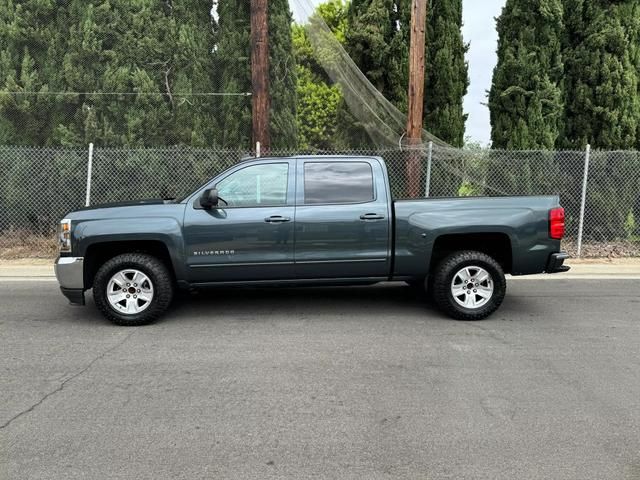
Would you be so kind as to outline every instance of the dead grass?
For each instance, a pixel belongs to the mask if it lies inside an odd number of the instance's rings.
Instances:
[[[640,243],[628,241],[615,241],[613,242],[591,243],[583,243],[581,259],[596,259],[600,260],[607,259],[637,258],[640,257]],[[577,246],[576,242],[569,240],[562,241],[562,248],[573,257],[577,257]]]
[[[57,244],[55,236],[47,236],[35,235],[31,233],[22,231],[13,231],[0,235],[0,260],[35,259],[42,259],[51,260],[56,258],[57,254]]]

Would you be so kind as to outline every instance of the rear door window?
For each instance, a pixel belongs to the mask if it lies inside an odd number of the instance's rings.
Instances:
[[[375,200],[372,169],[369,163],[363,162],[305,162],[304,167],[304,204],[336,204],[365,203]]]

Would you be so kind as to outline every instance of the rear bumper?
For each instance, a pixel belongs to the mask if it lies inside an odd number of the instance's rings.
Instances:
[[[564,252],[556,253],[550,255],[545,271],[548,273],[560,273],[569,271],[571,267],[564,265],[564,261],[569,258],[568,254]]]

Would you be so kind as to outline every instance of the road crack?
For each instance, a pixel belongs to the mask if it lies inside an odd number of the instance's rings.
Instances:
[[[51,397],[62,391],[68,383],[82,375],[86,372],[98,361],[102,359],[107,355],[115,350],[125,343],[135,332],[135,330],[127,335],[121,340],[91,360],[86,366],[76,373],[61,382],[57,388],[46,394],[35,403],[28,408],[18,413],[0,426],[0,430],[4,429],[11,425],[14,421],[31,412]]]

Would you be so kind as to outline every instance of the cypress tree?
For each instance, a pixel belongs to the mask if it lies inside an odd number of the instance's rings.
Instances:
[[[293,148],[297,145],[296,111],[296,82],[295,59],[291,34],[291,25],[292,19],[287,0],[270,0],[268,5],[269,27],[270,92],[271,100],[270,125],[272,149]],[[221,77],[222,91],[226,93],[236,93],[251,92],[250,47],[250,2],[243,0],[220,0],[217,9],[219,18],[216,28],[216,70]],[[250,148],[252,139],[251,97],[228,96],[223,99],[219,113],[222,130],[219,142],[223,146],[237,148]]]
[[[348,11],[346,37],[347,51],[356,64],[374,86],[391,102],[402,111],[406,111],[407,107],[409,26],[408,21],[409,10],[408,5],[409,0],[352,0]]]
[[[149,0],[138,2],[123,0],[68,1],[61,3],[50,0],[1,0],[0,13],[0,87],[6,91],[36,91],[38,95],[0,95],[0,119],[5,143],[40,145],[50,144],[81,145],[91,142],[101,145],[141,145],[148,146],[174,144],[203,145],[210,143],[215,127],[215,119],[211,111],[211,100],[198,97],[180,98],[179,93],[212,92],[212,39],[208,6],[194,0],[174,4],[170,1]],[[145,95],[109,95],[73,94],[69,92],[118,92],[141,93]],[[64,92],[56,96],[50,92]]]
[[[292,149],[297,147],[296,98],[296,64],[291,33],[292,17],[288,0],[269,0],[268,7],[269,36],[270,86],[271,105],[270,120],[271,144],[273,149]]]
[[[552,149],[555,145],[561,129],[562,113],[562,78],[563,70],[561,46],[563,28],[562,19],[563,9],[561,0],[541,0],[537,3],[526,0],[508,0],[497,23],[499,37],[498,50],[498,62],[494,70],[492,85],[489,96],[489,105],[491,117],[493,147],[504,149]]]
[[[554,148],[562,127],[562,114],[563,108],[562,85],[563,68],[561,47],[563,31],[563,6],[561,0],[542,0],[535,2],[524,0],[508,0],[496,24],[499,36],[498,49],[498,61],[493,73],[492,85],[489,95],[493,147],[497,149],[522,150],[550,150]],[[552,153],[533,152],[526,158],[514,163],[499,154],[490,154],[496,160],[490,163],[488,177],[490,185],[495,191],[510,194],[533,194],[556,193],[559,175],[557,162]]]
[[[582,149],[589,143],[595,150],[623,150],[637,148],[640,142],[640,109],[638,57],[640,8],[638,0],[566,0],[565,9],[566,34],[564,48],[566,78],[565,129],[559,144],[563,148]],[[626,173],[637,171],[638,163],[636,154],[625,155],[609,152],[594,152],[590,168],[587,201],[587,215],[584,232],[586,237],[595,239],[623,237],[629,235],[626,224],[638,195],[638,179]],[[575,194],[572,200],[576,212],[580,198]]]
[[[468,47],[464,42],[461,34],[462,18],[462,0],[429,0],[426,42],[424,120],[425,129],[452,145],[463,146],[466,116],[463,111],[463,101],[468,85],[468,68],[464,57]],[[410,38],[411,0],[352,0],[349,10],[346,38],[347,49],[353,60],[377,89],[401,111],[407,111],[408,59]]]
[[[4,93],[0,93],[0,138],[2,142],[18,145],[50,145],[53,129],[51,119],[56,118],[56,112],[62,99],[47,93],[62,90],[59,62],[64,48],[64,38],[58,27],[57,19],[64,16],[64,11],[58,14],[56,1],[22,0],[0,0],[0,88]],[[14,95],[7,92],[21,92]]]
[[[462,0],[430,0],[427,21],[424,114],[424,126],[426,130],[453,146],[462,147],[464,143],[465,124],[467,116],[463,109],[463,100],[468,88],[468,68],[465,58],[468,45],[464,43],[461,32],[462,22]],[[435,196],[457,196],[462,181],[459,174],[450,170],[450,165],[443,162],[435,162],[432,167],[432,180],[431,194]]]
[[[429,7],[427,25],[427,44],[424,110],[425,114],[424,124],[426,130],[453,146],[462,147],[464,143],[465,124],[467,117],[463,110],[463,100],[468,88],[468,67],[465,57],[468,47],[463,40],[461,31],[462,23],[462,0],[431,0]]]
[[[250,47],[250,6],[249,1],[220,0],[217,6],[218,21],[215,27],[215,71],[219,77],[219,91],[229,94],[244,93],[251,92]],[[240,96],[231,95],[222,97],[217,115],[220,119],[220,130],[217,141],[222,146],[230,148],[248,148],[252,141],[251,127],[252,123],[251,110],[251,98]]]
[[[640,99],[638,95],[638,52],[640,8],[636,0],[565,0],[565,13],[566,31],[564,49],[566,80],[565,115],[565,129],[559,143],[561,147],[582,149],[587,143],[599,149],[630,149],[638,146],[638,131],[640,124]]]

